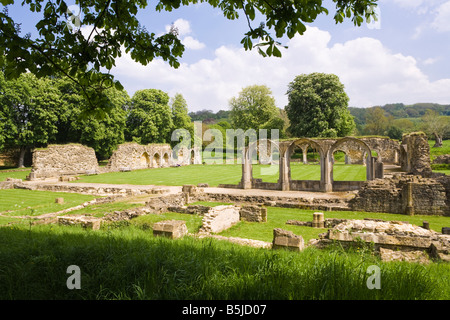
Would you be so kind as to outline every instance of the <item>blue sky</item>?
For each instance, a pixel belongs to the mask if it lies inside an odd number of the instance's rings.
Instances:
[[[408,104],[423,102],[450,104],[450,0],[379,0],[380,21],[378,25],[355,27],[350,21],[336,25],[333,19],[334,10],[331,1],[327,0],[324,5],[329,8],[331,14],[321,16],[313,23],[309,25],[306,34],[289,39],[281,39],[282,43],[289,46],[281,58],[263,58],[255,51],[245,51],[239,43],[248,27],[244,17],[234,21],[226,20],[220,11],[205,4],[193,5],[169,12],[154,12],[152,4],[138,16],[148,30],[157,33],[165,32],[170,24],[175,23],[180,30],[180,37],[187,47],[181,62],[182,66],[175,70],[162,60],[156,60],[146,66],[139,65],[125,55],[117,61],[113,73],[122,83],[131,96],[138,89],[154,88],[164,90],[172,97],[177,93],[181,93],[187,101],[191,112],[206,109],[215,111],[229,109],[228,101],[244,87],[256,84],[266,84],[272,91],[278,107],[283,108],[287,102],[286,90],[289,83],[299,74],[315,72],[333,73],[339,76],[350,99],[350,106],[363,107],[402,102]],[[23,32],[30,32],[33,27],[33,19],[29,11],[21,9],[18,4],[9,10],[19,21],[23,21]],[[253,24],[258,25],[260,20],[256,19]]]

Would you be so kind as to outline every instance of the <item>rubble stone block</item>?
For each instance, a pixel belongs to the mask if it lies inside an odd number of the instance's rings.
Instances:
[[[58,197],[60,198],[56,198],[55,201],[55,203],[60,204],[64,204],[64,198]]]
[[[181,238],[187,234],[188,230],[185,221],[175,220],[164,220],[166,221],[161,221],[154,224],[153,227],[153,235],[156,236],[164,236],[173,239]]]
[[[302,237],[298,235],[295,235],[293,232],[285,230],[279,228],[275,228],[273,231],[274,236],[272,248],[275,249],[280,249],[282,248],[291,250],[295,251],[299,251],[303,250],[304,246],[304,241]]]
[[[244,205],[240,210],[240,220],[243,220],[251,222],[267,222],[267,210],[266,208],[254,205]]]

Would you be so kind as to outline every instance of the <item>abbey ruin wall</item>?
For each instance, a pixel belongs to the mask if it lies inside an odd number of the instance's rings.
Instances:
[[[33,153],[32,164],[32,170],[27,180],[31,180],[68,175],[75,175],[91,173],[97,173],[99,168],[94,149],[78,144],[68,144],[66,145],[50,145],[46,148],[35,149]]]

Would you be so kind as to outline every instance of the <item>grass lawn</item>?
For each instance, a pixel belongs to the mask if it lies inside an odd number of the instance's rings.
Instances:
[[[425,265],[403,262],[382,262],[369,252],[343,251],[338,248],[326,250],[308,248],[300,252],[250,248],[212,239],[195,239],[191,237],[173,240],[153,236],[150,229],[123,224],[106,230],[90,231],[75,226],[41,225],[31,226],[21,225],[0,228],[0,267],[0,299],[5,300],[72,300],[285,300],[369,300],[429,300],[450,298],[449,282],[450,266],[444,263]],[[81,271],[81,290],[68,290],[66,285],[69,275],[66,271],[69,265],[77,265]],[[369,279],[368,266],[379,266],[381,273],[381,290],[371,290],[366,286]]]
[[[237,184],[241,181],[242,165],[191,165],[189,166],[146,169],[127,172],[116,172],[87,176],[82,176],[75,182],[121,184],[150,185],[165,185],[170,186],[190,184],[207,183],[211,186],[217,186],[220,184]],[[353,165],[335,164],[334,169],[334,180],[353,180],[358,181],[365,180],[366,175],[364,166],[358,165]],[[320,180],[320,165],[307,165],[292,163],[291,166],[292,179],[316,180]],[[253,165],[253,174],[254,178],[261,178],[266,182],[277,182],[278,178],[278,166],[260,165]]]
[[[313,213],[318,210],[308,210],[289,208],[267,207],[267,223],[258,223],[242,221],[231,228],[219,234],[228,237],[238,237],[271,242],[273,239],[273,228],[280,228],[291,231],[298,235],[302,236],[306,242],[317,237],[319,234],[327,231],[327,229],[322,229],[290,225],[286,224],[286,220],[312,221]],[[431,229],[441,232],[442,228],[450,225],[450,217],[436,216],[409,216],[396,214],[382,213],[350,212],[346,211],[336,211],[332,212],[324,212],[325,218],[359,219],[370,218],[389,220],[407,221],[412,224],[421,226],[424,221],[428,221]]]
[[[16,189],[8,189],[4,190],[0,190],[0,213],[4,215],[17,216],[24,215],[35,216],[47,213],[55,212],[79,205],[87,201],[94,200],[95,196],[70,193],[43,191]],[[59,204],[55,203],[55,199],[59,197],[64,198],[64,204]]]
[[[31,171],[31,169],[29,168],[21,169],[20,172],[18,168],[17,170],[19,171],[6,172],[4,171],[14,170],[16,169],[8,168],[4,168],[6,169],[0,169],[0,181],[5,181],[7,177],[8,178],[20,179],[24,180]]]

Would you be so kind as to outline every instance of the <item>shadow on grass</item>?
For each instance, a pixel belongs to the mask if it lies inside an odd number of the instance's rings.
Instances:
[[[442,289],[442,273],[448,281],[449,267],[441,265],[430,267],[404,263],[385,264],[370,256],[360,256],[339,250],[325,250],[307,249],[299,253],[242,247],[212,239],[195,239],[188,237],[181,240],[171,240],[153,237],[151,231],[128,226],[96,231],[90,231],[75,227],[47,226],[0,227],[0,299],[108,299],[235,300],[246,299],[253,300],[324,299],[334,300],[343,299],[445,299],[449,297],[448,288]],[[381,268],[381,290],[369,290],[366,284],[368,278],[367,267],[374,264]],[[68,290],[66,283],[69,276],[66,269],[71,265],[78,265],[81,273],[81,289]]]

